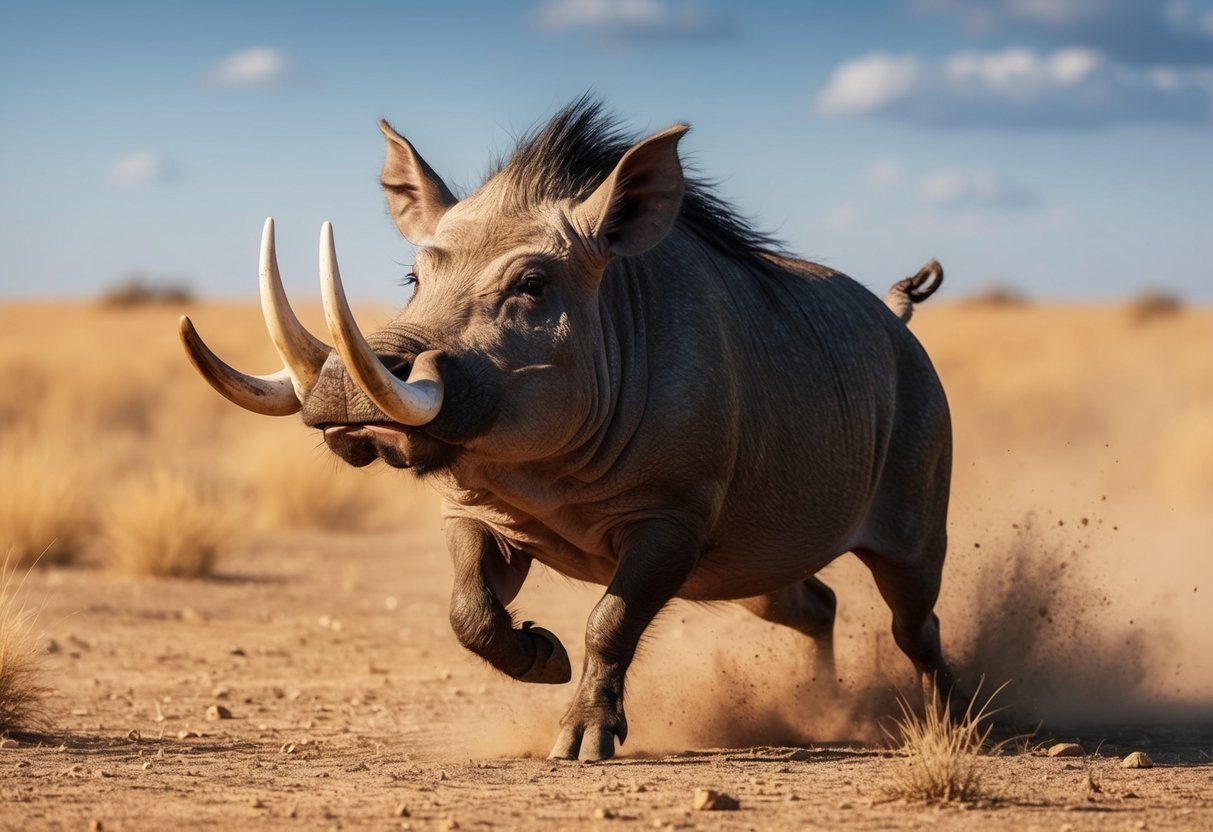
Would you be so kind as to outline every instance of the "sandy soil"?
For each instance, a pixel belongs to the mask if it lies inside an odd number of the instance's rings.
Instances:
[[[1020,726],[1044,721],[1031,741],[986,760],[987,799],[963,806],[925,806],[890,799],[887,789],[900,760],[881,741],[897,690],[909,690],[908,664],[890,643],[886,613],[862,568],[846,557],[822,575],[839,592],[840,691],[810,686],[811,644],[728,606],[675,605],[662,616],[629,678],[630,739],[618,759],[593,766],[544,759],[571,688],[527,686],[499,676],[458,646],[445,620],[450,578],[435,504],[416,507],[410,526],[374,533],[258,532],[224,555],[215,579],[198,581],[137,579],[113,573],[97,551],[76,565],[36,567],[24,584],[47,636],[47,732],[0,743],[0,829],[103,829],[572,828],[834,829],[838,828],[1213,829],[1213,674],[1205,649],[1213,562],[1211,505],[1213,314],[1199,310],[1148,325],[1133,324],[1121,310],[943,308],[914,321],[941,369],[956,414],[957,464],[950,561],[940,608],[947,649],[967,679],[1014,680],[1002,699]],[[536,567],[520,597],[517,612],[560,635],[577,666],[585,617],[600,592]],[[736,812],[691,811],[692,795],[700,786],[724,791],[741,801]],[[1047,758],[1041,748],[1055,738],[1082,742],[1085,758]],[[1159,765],[1149,770],[1123,770],[1120,757],[1144,749]],[[212,705],[230,710],[230,719],[208,720]],[[206,451],[219,463],[224,446]]]
[[[208,582],[137,580],[86,567],[45,570],[31,580],[53,643],[50,670],[58,688],[48,702],[57,730],[0,752],[4,829],[83,829],[97,819],[108,829],[229,828],[502,828],[656,827],[726,829],[973,827],[979,824],[1031,829],[1209,828],[1213,822],[1213,730],[1174,725],[1115,729],[1081,736],[1090,759],[1049,758],[1036,751],[988,759],[987,786],[994,799],[963,808],[935,808],[890,801],[885,791],[897,758],[869,743],[839,742],[710,750],[673,744],[678,736],[729,739],[731,713],[754,720],[743,698],[729,700],[727,687],[693,706],[645,689],[659,671],[650,655],[637,670],[633,750],[609,764],[585,765],[543,759],[568,689],[527,687],[496,675],[458,648],[444,621],[448,568],[432,534],[282,538],[253,542],[235,568]],[[766,650],[775,631],[730,609],[704,610],[679,605],[662,628],[681,647],[670,653],[693,701],[712,683],[712,639],[684,637],[700,623],[727,637],[733,650]],[[572,636],[596,593],[542,573],[524,591],[547,625]],[[699,786],[724,790],[742,802],[736,812],[691,812],[692,794]],[[1123,770],[1117,758],[1134,749],[1144,749],[1161,765],[1149,770]],[[212,704],[230,709],[232,719],[207,720]],[[804,664],[785,654],[789,673]]]

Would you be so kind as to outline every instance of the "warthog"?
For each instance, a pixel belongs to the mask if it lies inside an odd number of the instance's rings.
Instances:
[[[456,572],[449,617],[459,641],[508,676],[531,683],[565,683],[571,676],[569,657],[555,634],[514,618],[509,610],[534,558],[565,575],[608,587],[588,619],[582,676],[551,753],[556,758],[606,759],[625,738],[624,679],[644,630],[670,599],[734,600],[766,620],[793,627],[816,641],[815,674],[832,679],[835,593],[813,575],[848,550],[866,563],[892,612],[895,641],[921,675],[949,691],[954,681],[942,655],[935,607],[945,553],[951,455],[950,421],[945,395],[927,354],[903,322],[943,278],[937,263],[894,285],[884,302],[841,273],[785,255],[682,169],[676,147],[688,128],[680,124],[635,143],[625,140],[598,103],[582,98],[525,139],[476,192],[458,200],[407,140],[381,121],[388,148],[381,179],[390,213],[403,236],[418,247],[407,305],[388,325],[364,338],[352,318],[338,275],[331,226],[323,227],[319,267],[332,350],[303,329],[284,299],[269,220],[262,243],[261,290],[267,326],[285,366],[273,376],[243,376],[213,356],[184,317],[180,330],[190,358],[205,378],[233,402],[262,414],[299,412],[336,454],[357,467],[377,459],[427,478],[445,497],[445,534]]]

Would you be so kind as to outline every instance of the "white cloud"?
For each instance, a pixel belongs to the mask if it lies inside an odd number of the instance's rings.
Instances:
[[[282,52],[268,47],[259,47],[239,51],[225,58],[212,68],[206,77],[210,82],[219,86],[242,87],[277,87],[286,84],[295,77],[293,64]]]
[[[961,52],[932,63],[917,56],[874,53],[842,63],[834,70],[815,100],[815,112],[828,116],[882,116],[924,126],[1031,128],[1102,127],[1119,123],[1152,122],[1209,123],[1213,100],[1198,71],[1173,70],[1163,78],[1156,70],[1122,66],[1089,49],[1071,46],[1045,55],[1020,46],[992,52]]]
[[[1039,201],[1036,195],[1026,189],[1008,184],[991,171],[983,169],[972,170],[950,169],[927,173],[918,182],[918,195],[927,205],[940,208],[977,208],[1028,209],[1038,207]]]
[[[674,3],[663,0],[547,0],[540,8],[537,18],[540,29],[552,33],[575,31],[590,31],[613,37],[686,38],[714,37],[726,34],[731,27],[724,19],[710,12],[697,0],[684,0]]]
[[[867,165],[863,174],[863,181],[871,187],[882,190],[888,190],[898,187],[905,179],[905,172],[901,163],[894,159],[888,158],[874,159]]]
[[[916,0],[915,4],[920,12],[945,14],[958,18],[970,32],[978,34],[1031,36],[1057,44],[1076,44],[1096,49],[1120,61],[1142,65],[1196,65],[1213,63],[1213,26],[1208,25],[1213,13],[1213,0],[1047,0]]]
[[[169,181],[176,179],[178,174],[175,167],[156,154],[146,151],[140,151],[124,157],[110,166],[107,175],[108,182],[117,186],[130,187]]]
[[[864,58],[846,62],[832,72],[826,88],[818,96],[816,106],[818,112],[825,115],[852,115],[879,110],[912,91],[919,82],[922,67],[919,59],[914,55],[896,56],[880,53],[874,53]]]

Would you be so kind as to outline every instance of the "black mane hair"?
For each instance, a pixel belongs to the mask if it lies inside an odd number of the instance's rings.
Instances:
[[[599,99],[587,94],[562,109],[544,125],[521,138],[512,156],[506,161],[498,163],[491,175],[506,177],[511,197],[519,209],[530,209],[550,201],[586,198],[606,179],[624,154],[640,138],[624,132]],[[757,230],[733,208],[714,193],[711,184],[688,174],[685,178],[685,191],[678,222],[703,242],[728,257],[747,261],[765,271],[772,267],[766,255],[783,256],[785,251],[781,243],[769,235]]]

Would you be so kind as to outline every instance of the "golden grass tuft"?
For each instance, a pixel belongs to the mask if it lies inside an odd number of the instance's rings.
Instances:
[[[0,734],[39,727],[44,721],[41,708],[41,699],[48,689],[41,683],[42,664],[35,631],[36,612],[19,600],[21,585],[14,586],[14,575],[7,560],[0,567]]]
[[[383,507],[382,495],[375,487],[375,478],[366,471],[347,468],[324,449],[323,454],[315,448],[315,438],[293,430],[264,442],[256,451],[245,456],[242,473],[252,486],[254,507],[259,519],[267,528],[293,530],[358,531],[374,524],[375,516]]]
[[[992,717],[998,711],[990,709],[993,701],[1006,685],[1000,687],[975,711],[976,695],[961,717],[953,718],[951,701],[941,704],[934,686],[930,702],[921,716],[903,699],[898,700],[902,716],[894,719],[895,732],[886,731],[905,756],[904,763],[896,768],[889,790],[892,797],[913,801],[935,802],[967,802],[991,796],[983,789],[984,764],[981,756],[987,745],[992,729]]]
[[[81,476],[79,463],[63,446],[25,431],[17,431],[0,442],[0,549],[15,566],[32,566],[35,562],[50,563],[70,562],[77,557],[93,524],[93,514],[88,496],[87,477]]]
[[[101,529],[108,546],[111,565],[130,574],[161,577],[204,577],[211,574],[217,557],[234,538],[239,527],[234,501],[222,499],[219,490],[197,477],[170,468],[156,467],[139,472],[117,488],[101,515]]]

